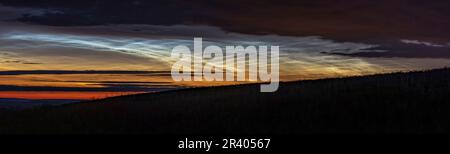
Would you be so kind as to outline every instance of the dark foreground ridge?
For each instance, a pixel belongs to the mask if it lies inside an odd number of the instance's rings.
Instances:
[[[259,93],[259,85],[250,85],[204,88],[189,89],[149,94],[142,94],[111,98],[89,102],[19,111],[2,111],[0,115],[0,133],[51,133],[83,133],[102,134],[107,133],[156,134],[264,134],[282,135],[287,134],[337,133],[450,133],[450,69],[439,69],[437,70],[344,78],[282,83],[277,93]]]

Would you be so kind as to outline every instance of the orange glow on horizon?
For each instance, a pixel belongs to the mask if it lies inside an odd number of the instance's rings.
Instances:
[[[89,100],[100,99],[109,97],[120,96],[126,95],[144,93],[142,92],[76,92],[56,91],[1,91],[0,94],[0,98],[7,98],[28,99],[36,99],[34,100],[43,99],[65,99],[84,100]]]

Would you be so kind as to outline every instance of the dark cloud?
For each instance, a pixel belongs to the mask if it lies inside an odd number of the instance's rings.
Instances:
[[[200,16],[204,16],[209,13],[200,7],[196,7],[189,2],[185,2],[177,0],[162,0],[138,1],[99,0],[93,1],[89,0],[69,1],[40,0],[34,1],[29,1],[17,0],[12,1],[6,0],[4,3],[8,5],[20,7],[50,8],[58,10],[57,12],[47,12],[44,17],[28,16],[21,18],[21,21],[33,22],[42,24],[62,26],[91,25],[107,24],[111,23],[132,24],[140,23],[141,24],[154,24],[158,25],[177,24],[183,23],[189,19],[187,18],[194,18]]]
[[[75,74],[164,74],[171,73],[168,71],[131,71],[111,70],[100,71],[96,70],[80,70],[82,71],[74,70],[18,70],[16,71],[0,71],[0,75],[56,75]]]
[[[430,42],[426,42],[415,40],[400,40],[396,41],[389,41],[391,42],[386,41],[382,43],[379,47],[372,48],[366,52],[356,52],[352,53],[336,52],[328,52],[327,54],[341,55],[345,56],[360,57],[368,57],[375,58],[379,57],[386,58],[398,57],[403,58],[441,58],[450,59],[450,46],[446,44],[439,44]],[[381,52],[370,52],[373,51],[378,51],[383,51]]]
[[[118,81],[62,81],[64,82],[77,82],[90,83],[94,83],[111,84],[152,84],[156,85],[172,83],[173,82],[156,81],[148,82],[134,81],[130,82],[126,81],[128,82]],[[44,81],[49,82],[48,80],[35,80],[38,81]],[[62,82],[60,81],[59,81],[51,80],[54,82]]]
[[[174,82],[156,81],[147,82],[145,81],[84,81],[80,80],[76,81],[72,80],[47,80],[37,79],[33,79],[30,81],[46,82],[50,82],[69,83],[83,83],[87,85],[99,85],[107,87],[114,87],[121,86],[125,87],[130,86],[151,87],[174,87],[174,85],[170,83],[173,83]]]
[[[117,85],[113,84],[101,84],[105,86],[106,87],[62,87],[40,86],[24,86],[4,85],[0,85],[0,91],[66,91],[87,92],[147,92],[162,91],[174,89],[178,88],[182,88],[180,87],[168,86],[163,86],[155,87],[157,86],[139,85],[133,85],[121,84]]]
[[[152,81],[148,82],[144,81],[86,81],[78,80],[80,81],[71,80],[67,81],[61,80],[52,80],[32,79],[32,81],[45,82],[73,83],[83,83],[91,87],[68,87],[46,86],[26,86],[4,85],[0,85],[0,91],[75,91],[98,92],[120,92],[124,91],[143,92],[148,92],[161,91],[179,88],[181,87],[170,84],[172,82],[156,81]],[[113,74],[150,75],[165,74],[171,73],[166,71],[123,71],[117,70],[101,71],[85,70],[87,71],[65,70],[25,70],[21,71],[0,71],[0,76],[6,76],[14,75],[12,76],[23,75],[68,75],[66,74],[74,75],[72,74],[81,75],[93,75],[104,74],[108,75]]]
[[[194,0],[190,1],[180,0],[148,0],[144,1],[94,0],[69,0],[64,2],[57,0],[37,0],[33,1],[23,0],[3,0],[3,4],[18,7],[28,7],[50,9],[57,9],[57,12],[47,12],[45,16],[27,16],[20,19],[24,21],[52,25],[65,26],[111,24],[141,24],[164,25],[197,24],[203,24],[221,27],[229,31],[248,33],[257,33],[261,34],[274,33],[282,35],[316,35],[344,39],[366,39],[370,37],[407,37],[416,39],[433,37],[441,39],[450,40],[450,20],[449,0],[441,0],[428,1],[420,0],[381,0],[377,1],[369,0],[246,0]]]
[[[31,62],[20,60],[8,60],[1,62],[4,63],[11,63],[22,64],[33,65],[44,64],[42,63]]]
[[[22,62],[22,64],[33,65],[43,64],[44,63],[40,63],[28,62]]]
[[[0,1],[0,20],[12,20],[21,18],[25,16],[40,16],[45,15],[45,11],[41,9],[37,9],[22,7],[14,7],[4,6]]]

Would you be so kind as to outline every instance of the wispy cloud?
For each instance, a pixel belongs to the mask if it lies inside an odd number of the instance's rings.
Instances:
[[[302,37],[271,35],[256,35],[233,33],[226,32],[217,27],[201,26],[181,26],[123,25],[111,25],[80,27],[73,27],[57,28],[45,26],[34,28],[32,24],[23,27],[17,26],[8,26],[13,30],[0,32],[0,50],[8,51],[19,55],[25,59],[30,58],[34,61],[44,61],[49,64],[40,67],[50,67],[55,70],[67,68],[74,68],[87,70],[95,66],[96,70],[158,70],[169,71],[171,66],[176,59],[171,59],[171,49],[178,45],[186,45],[192,47],[194,36],[203,37],[203,46],[214,45],[224,47],[229,45],[256,46],[262,45],[271,46],[280,46],[280,74],[282,79],[298,79],[370,74],[386,70],[400,70],[405,68],[385,68],[385,66],[395,66],[381,64],[373,60],[369,61],[364,55],[381,54],[389,54],[396,50],[384,49],[384,44],[370,44],[358,42],[341,42],[317,36],[308,36]],[[436,46],[436,44],[409,40],[408,43],[419,43],[426,47],[431,46]],[[159,76],[171,79],[169,74],[158,74]],[[148,73],[146,74],[135,74],[141,76],[153,76],[154,74]],[[402,57],[405,53],[399,53],[398,57]],[[412,54],[421,56],[418,51]],[[407,43],[396,42],[401,45]],[[394,63],[401,63],[400,60]],[[114,67],[106,67],[112,65]]]
[[[402,39],[401,42],[403,43],[417,45],[422,45],[430,47],[445,47],[446,45],[434,43],[432,42],[422,41],[416,40],[412,40]]]

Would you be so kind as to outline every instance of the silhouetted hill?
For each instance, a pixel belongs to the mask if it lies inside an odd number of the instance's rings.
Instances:
[[[397,73],[359,77],[355,77],[281,83],[279,91],[275,93],[259,93],[259,85],[249,85],[188,89],[149,94],[132,95],[88,102],[52,107],[41,108],[2,114],[0,121],[0,133],[118,133],[173,134],[298,134],[321,133],[450,133],[450,69],[439,69],[429,71],[405,73]]]
[[[28,99],[5,98],[0,98],[0,109],[7,109],[20,110],[27,109],[35,107],[44,106],[59,105],[71,103],[80,102],[80,100],[60,99],[44,99],[40,100]]]

